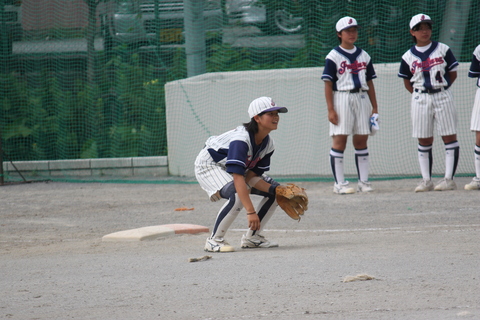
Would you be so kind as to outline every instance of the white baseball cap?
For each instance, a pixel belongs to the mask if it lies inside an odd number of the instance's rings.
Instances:
[[[410,22],[410,29],[412,29],[417,25],[420,23],[425,22],[432,24],[433,24],[433,22],[429,16],[425,14],[420,13],[412,17],[411,21]]]
[[[269,97],[261,97],[252,101],[249,106],[248,111],[250,118],[252,118],[257,115],[264,112],[268,112],[278,110],[279,113],[284,113],[288,112],[288,109],[284,107],[277,106],[273,100]]]
[[[359,27],[357,23],[356,19],[348,16],[342,18],[337,22],[336,27],[337,32],[341,32],[343,30],[347,29],[351,27]]]

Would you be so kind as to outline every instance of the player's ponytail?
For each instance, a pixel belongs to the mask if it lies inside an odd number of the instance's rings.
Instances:
[[[246,123],[243,123],[243,125],[250,134],[254,134],[258,133],[258,125],[256,121],[252,118],[250,122]]]

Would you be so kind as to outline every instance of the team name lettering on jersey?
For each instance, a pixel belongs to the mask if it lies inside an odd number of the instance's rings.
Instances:
[[[412,85],[414,89],[424,90],[427,89],[435,89],[448,88],[452,84],[450,73],[455,71],[458,66],[458,62],[448,46],[440,42],[432,41],[430,45],[419,50],[416,46],[412,46],[409,50],[402,55],[398,76],[408,80]]]
[[[421,72],[430,71],[433,66],[439,65],[444,63],[444,61],[443,57],[438,57],[434,58],[428,58],[424,61],[413,61],[411,71],[413,75],[415,73],[418,68],[419,70],[417,71]]]
[[[473,53],[472,59],[468,75],[471,78],[477,78],[477,86],[480,87],[480,45],[478,45],[475,49]]]
[[[357,75],[361,70],[365,70],[367,67],[367,63],[365,62],[354,61],[353,63],[349,64],[345,61],[342,61],[338,70],[339,74],[344,74],[347,69],[352,71],[350,72]]]
[[[205,144],[208,151],[215,162],[219,164],[227,167],[227,172],[234,173],[244,174],[246,169],[252,169],[257,173],[261,175],[264,171],[268,171],[270,167],[270,159],[271,155],[275,149],[273,140],[269,135],[265,138],[260,146],[254,146],[254,142],[252,142],[252,137],[243,125],[217,136],[212,136],[208,138]]]
[[[246,162],[246,167],[249,169],[255,167],[256,165],[261,159],[258,157],[253,160],[250,160],[251,156],[249,154]]]
[[[357,47],[352,51],[347,51],[338,46],[330,51],[326,58],[324,70],[322,76],[322,80],[333,82],[333,91],[345,91],[355,89],[369,90],[367,82],[377,77],[370,57],[363,49]]]

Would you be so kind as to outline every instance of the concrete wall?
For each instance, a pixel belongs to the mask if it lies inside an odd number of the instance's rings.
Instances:
[[[21,175],[50,178],[73,177],[156,177],[168,176],[167,156],[160,156],[158,157],[143,157],[121,158],[94,159],[58,160],[48,161],[17,161],[12,163],[8,162],[4,162],[4,171],[6,176],[18,177]]]
[[[272,162],[272,175],[296,175],[331,176],[329,161],[329,151],[331,147],[331,139],[328,132],[327,110],[324,95],[324,86],[321,76],[323,68],[302,68],[237,72],[211,73],[171,82],[166,84],[166,103],[169,169],[170,174],[176,176],[194,176],[193,165],[196,156],[210,135],[216,135],[249,121],[247,111],[249,103],[254,99],[261,96],[270,96],[280,105],[289,108],[288,114],[282,114],[278,130],[271,133],[276,143],[276,150]],[[397,77],[399,64],[374,65],[378,76],[374,81],[379,105],[380,122],[380,131],[369,139],[369,146],[372,175],[389,176],[420,175],[417,157],[417,140],[411,137],[410,103],[411,95],[404,89],[403,80]],[[469,131],[471,111],[476,89],[475,80],[467,77],[469,63],[461,63],[458,72],[458,78],[452,88],[459,116],[458,127],[458,138],[461,145],[461,157],[457,173],[474,173],[473,158],[474,134]],[[434,145],[434,174],[444,174],[444,146],[437,134]],[[356,175],[352,143],[349,139],[345,157],[345,171],[347,175]]]
[[[195,158],[209,136],[218,134],[249,121],[247,110],[250,102],[257,97],[264,95],[273,97],[277,104],[288,108],[290,112],[281,115],[279,129],[271,133],[276,143],[276,150],[272,162],[271,174],[275,176],[331,176],[328,154],[331,146],[331,139],[328,134],[328,125],[323,82],[320,78],[323,68],[307,68],[206,74],[166,84],[168,157],[153,157],[13,162],[22,174],[50,177],[73,176],[88,177],[113,176],[117,177],[194,176],[193,165]],[[404,176],[419,175],[417,156],[417,141],[411,137],[410,106],[410,96],[403,86],[402,80],[397,77],[398,64],[375,65],[378,77],[374,82],[379,103],[380,131],[369,139],[369,146],[372,176]],[[474,174],[473,156],[474,135],[469,129],[471,110],[476,89],[475,80],[466,77],[469,63],[462,63],[459,69],[459,76],[452,88],[459,117],[458,139],[461,145],[461,155],[457,174]],[[434,146],[434,174],[444,174],[444,148],[440,138],[436,136]],[[347,175],[356,175],[353,151],[350,139],[345,154],[345,171]],[[3,162],[6,175],[18,175],[10,162]]]

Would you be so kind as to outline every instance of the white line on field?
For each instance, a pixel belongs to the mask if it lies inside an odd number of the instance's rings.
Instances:
[[[415,226],[405,227],[396,227],[374,228],[364,228],[362,229],[358,228],[350,229],[322,229],[300,230],[274,229],[266,229],[263,231],[274,232],[298,232],[321,233],[325,233],[348,232],[361,232],[384,231],[394,231],[403,230],[409,232],[418,232],[424,229],[432,229],[447,228],[451,229],[466,228],[472,229],[473,228],[480,228],[480,225],[476,224],[472,225],[436,225],[416,227]],[[248,229],[230,229],[233,231],[239,231],[244,232]]]

